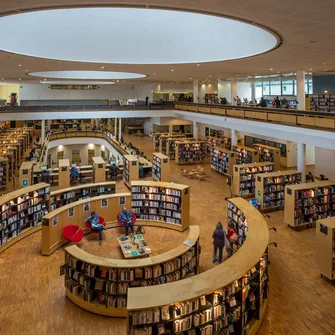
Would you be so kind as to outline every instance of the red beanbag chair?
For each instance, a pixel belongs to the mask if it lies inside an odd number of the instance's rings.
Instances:
[[[76,225],[69,225],[64,227],[63,226],[62,233],[64,238],[69,241],[74,242],[76,243],[81,241],[83,237],[83,230],[78,227],[80,226]]]

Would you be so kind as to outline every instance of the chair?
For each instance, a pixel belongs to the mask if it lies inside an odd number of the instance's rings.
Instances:
[[[86,222],[84,223],[88,231],[94,233],[98,233],[98,231],[94,230],[92,231],[91,227],[88,221],[84,221]],[[99,216],[98,215],[99,224],[103,224],[101,225],[106,226],[106,223],[103,217]]]
[[[63,227],[62,231],[63,237],[67,240],[71,242],[75,242],[76,243],[81,241],[83,237],[83,230],[78,227],[80,226],[76,225],[70,225]]]
[[[136,222],[136,216],[134,212],[131,212],[132,217],[132,221],[131,221],[134,226]],[[121,221],[120,221],[119,217],[121,213],[120,211],[117,215],[117,220],[119,224],[120,225],[124,227],[124,223]]]

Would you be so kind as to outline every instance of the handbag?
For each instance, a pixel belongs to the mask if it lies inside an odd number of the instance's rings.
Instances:
[[[138,225],[136,229],[136,234],[145,234],[145,230],[143,226],[142,225]]]
[[[229,237],[229,241],[232,243],[236,243],[237,239],[238,241],[238,236],[235,232]]]

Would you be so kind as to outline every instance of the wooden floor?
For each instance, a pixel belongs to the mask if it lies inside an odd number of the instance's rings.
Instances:
[[[64,263],[64,252],[62,248],[49,257],[41,256],[41,233],[39,232],[16,244],[0,255],[0,335],[23,334],[27,335],[54,334],[62,335],[73,334],[99,334],[126,335],[126,321],[122,319],[114,319],[91,314],[79,308],[64,297],[64,278],[59,276],[59,266]],[[277,226],[277,233],[270,231],[271,241],[278,242],[278,248],[270,246],[270,292],[268,312],[258,334],[312,335],[333,335],[335,331],[335,318],[332,313],[335,309],[335,287],[323,280],[315,267],[315,229],[296,232],[286,227],[283,222],[283,211],[272,213],[268,221],[269,227]],[[203,165],[209,177],[206,181],[200,182],[179,176],[180,168],[172,162],[171,181],[191,185],[191,224],[200,225],[202,250],[201,261],[201,270],[204,271],[214,266],[211,259],[212,249],[212,232],[216,223],[220,221],[227,225],[227,202],[223,199],[230,196],[229,188],[225,184],[225,178],[211,171],[208,163]],[[182,233],[156,228],[146,228],[146,237],[155,254],[166,251],[182,242],[187,232]],[[99,246],[95,235],[89,235],[85,237],[81,246],[86,251],[106,257],[122,257],[116,245],[116,235],[121,232],[115,228],[106,232],[103,245]],[[146,153],[152,152],[152,140],[148,138],[131,137],[131,141]],[[117,182],[117,192],[127,190],[122,182]]]

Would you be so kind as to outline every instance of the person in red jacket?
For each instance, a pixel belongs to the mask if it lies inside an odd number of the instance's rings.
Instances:
[[[237,231],[233,222],[231,221],[228,222],[227,238],[230,244],[230,246],[228,250],[228,257],[230,257],[233,255],[234,251],[234,245],[237,241],[238,238]]]

